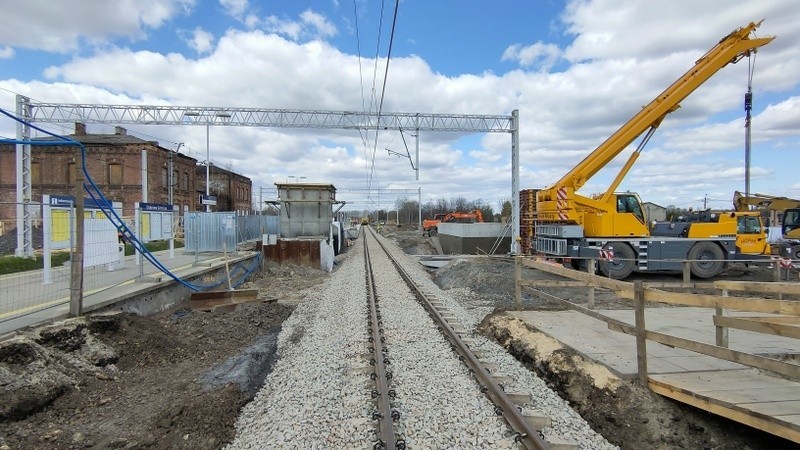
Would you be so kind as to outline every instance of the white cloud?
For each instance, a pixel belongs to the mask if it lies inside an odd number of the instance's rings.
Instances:
[[[219,0],[219,2],[225,9],[227,13],[233,17],[240,18],[242,17],[247,9],[248,5],[248,0]]]
[[[98,45],[111,37],[124,37],[134,40],[145,39],[147,29],[156,29],[177,15],[189,11],[194,5],[196,0],[120,0],[116,1],[74,0],[67,2],[54,2],[46,0],[29,0],[13,4],[14,16],[21,20],[5,20],[0,30],[0,45],[17,48],[35,49],[63,53],[77,50],[82,40]]]
[[[795,177],[786,161],[795,161],[800,119],[800,97],[784,97],[800,78],[800,32],[796,26],[800,13],[786,6],[792,2],[756,2],[740,5],[744,12],[733,14],[716,1],[658,3],[634,1],[613,4],[606,0],[573,2],[563,17],[575,39],[562,53],[555,45],[542,42],[509,46],[504,57],[532,70],[446,76],[434,72],[425,60],[417,56],[392,58],[383,111],[479,114],[506,114],[519,109],[522,188],[542,187],[555,181],[675,80],[724,35],[747,20],[768,17],[759,34],[776,34],[779,38],[759,52],[755,75],[759,110],[754,120],[753,189],[785,196]],[[50,67],[45,73],[51,83],[0,81],[0,86],[38,100],[77,103],[211,105],[319,110],[362,110],[362,70],[383,72],[385,60],[376,61],[343,52],[324,40],[337,34],[335,24],[311,9],[292,20],[275,17],[259,20],[245,8],[241,10],[249,30],[231,29],[217,40],[199,27],[190,39],[199,56],[112,47]],[[741,104],[747,66],[744,60],[719,72],[686,100],[679,110],[669,115],[620,188],[638,191],[645,201],[682,205],[699,198],[699,194],[741,190],[743,168]],[[236,161],[235,167],[260,185],[291,174],[346,186],[363,186],[372,152],[376,148],[375,179],[384,184],[416,186],[408,160],[387,155],[385,146],[399,147],[399,136],[381,132],[376,145],[373,131],[365,139],[352,131],[227,128],[211,128],[212,161]],[[510,136],[491,133],[466,146],[455,134],[420,132],[420,172],[424,199],[463,195],[468,198],[508,199],[510,187]],[[148,128],[131,127],[187,144],[187,151],[202,160],[205,154],[205,129],[201,127]],[[590,192],[603,191],[622,164],[616,161],[584,187]],[[577,60],[559,72],[549,73],[550,66]],[[13,98],[2,97],[3,105],[13,104]],[[130,29],[142,31],[141,19]],[[234,10],[243,3],[227,2]]]
[[[518,61],[521,67],[525,67],[536,66],[539,71],[545,72],[549,71],[561,56],[561,50],[555,44],[547,44],[540,41],[534,44],[527,46],[523,46],[519,44],[512,45],[505,50],[501,59],[504,61],[511,60]]]
[[[0,47],[0,59],[9,59],[14,57],[15,53],[14,49],[10,47]]]
[[[314,34],[320,37],[331,37],[337,35],[337,30],[335,26],[323,16],[310,10],[303,11],[300,16],[304,24],[310,26],[316,30]]]
[[[191,39],[187,40],[187,44],[199,54],[204,54],[209,52],[213,49],[214,39],[214,35],[211,33],[198,27],[193,31]]]
[[[335,26],[327,18],[320,14],[309,9],[300,14],[300,20],[296,21],[291,19],[277,17],[273,15],[263,19],[260,23],[266,31],[279,34],[294,41],[314,39],[326,39],[334,36],[339,33]],[[256,22],[251,16],[249,23],[255,26]]]

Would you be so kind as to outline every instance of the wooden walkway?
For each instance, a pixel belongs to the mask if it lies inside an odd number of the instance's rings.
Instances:
[[[649,341],[647,341],[648,385],[656,393],[784,438],[800,444],[800,383],[735,363]],[[508,313],[556,339],[585,357],[608,367],[611,371],[624,378],[635,378],[637,374],[636,341],[635,336],[611,331],[606,323],[575,311],[512,311]],[[715,340],[713,320],[714,310],[702,308],[648,308],[645,313],[648,329],[713,344]],[[756,355],[800,354],[800,340],[739,330],[730,330],[730,347]],[[635,313],[631,310],[603,310],[596,312],[633,325]]]
[[[762,374],[756,369],[741,369],[743,370],[694,372],[654,375],[649,376],[649,387],[656,393],[767,432],[800,443],[800,383]]]

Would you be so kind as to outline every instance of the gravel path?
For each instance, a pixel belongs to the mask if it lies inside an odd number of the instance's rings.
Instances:
[[[236,426],[238,434],[229,449],[261,448],[348,449],[371,448],[375,438],[375,425],[370,418],[375,407],[370,395],[372,384],[368,376],[367,307],[364,278],[363,239],[359,239],[343,263],[322,286],[305,291],[305,299],[285,323],[278,339],[278,361],[255,399],[243,409]],[[478,390],[477,385],[394,269],[386,256],[370,246],[391,369],[394,376],[390,385],[398,393],[393,405],[401,414],[394,433],[406,441],[408,448],[516,449],[511,429],[493,413],[493,405]],[[552,391],[500,347],[479,336],[475,336],[485,357],[515,379],[507,390],[530,392],[534,401],[526,408],[551,416],[554,426],[544,430],[545,436],[558,436],[579,444],[582,449],[614,449]],[[420,265],[389,242],[393,255],[433,292],[442,292],[439,297],[468,329],[474,329],[476,319],[456,301],[435,286]]]

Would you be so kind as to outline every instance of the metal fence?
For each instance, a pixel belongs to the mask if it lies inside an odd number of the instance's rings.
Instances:
[[[280,216],[250,215],[237,217],[237,230],[239,234],[238,239],[239,243],[247,241],[261,239],[264,234],[280,234]]]
[[[33,249],[38,261],[33,258],[14,258],[17,244],[15,213],[18,205],[12,202],[0,202],[0,220],[4,225],[0,240],[0,267],[14,273],[0,274],[0,324],[50,308],[70,303],[70,289],[72,278],[69,261],[74,244],[75,214],[71,204],[46,211],[51,205],[28,203],[24,205],[32,216]],[[279,234],[279,216],[238,216],[234,213],[221,212],[215,213],[184,213],[183,226],[185,247],[180,253],[166,250],[156,256],[165,267],[179,267],[197,259],[199,253],[235,253],[238,243],[261,238],[264,234]],[[159,271],[152,263],[130,256],[124,257],[123,247],[118,243],[116,230],[102,212],[86,209],[84,216],[84,266],[80,275],[83,281],[83,296],[113,295],[113,287]],[[151,218],[148,229],[152,240],[156,224]],[[162,223],[160,228],[163,235],[169,224]]]
[[[208,252],[234,252],[238,244],[250,240],[259,239],[265,234],[279,234],[279,217],[254,215],[246,216],[239,216],[231,212],[189,212],[184,215],[184,227],[185,251],[189,253]]]

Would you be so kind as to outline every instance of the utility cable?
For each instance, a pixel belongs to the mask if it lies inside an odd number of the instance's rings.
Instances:
[[[203,291],[221,285],[225,280],[209,285],[201,285],[190,283],[178,277],[159,261],[157,257],[150,252],[113,208],[112,203],[103,195],[101,190],[94,181],[87,169],[86,148],[82,143],[64,136],[57,135],[34,125],[0,108],[0,113],[24,125],[57,139],[53,141],[34,141],[11,139],[0,139],[0,143],[42,146],[77,146],[81,149],[82,167],[85,178],[83,185],[85,191],[128,242],[146,259],[162,272],[177,282],[194,291]],[[262,256],[259,252],[257,259],[255,257],[251,268],[245,271],[248,276],[260,262]]]

